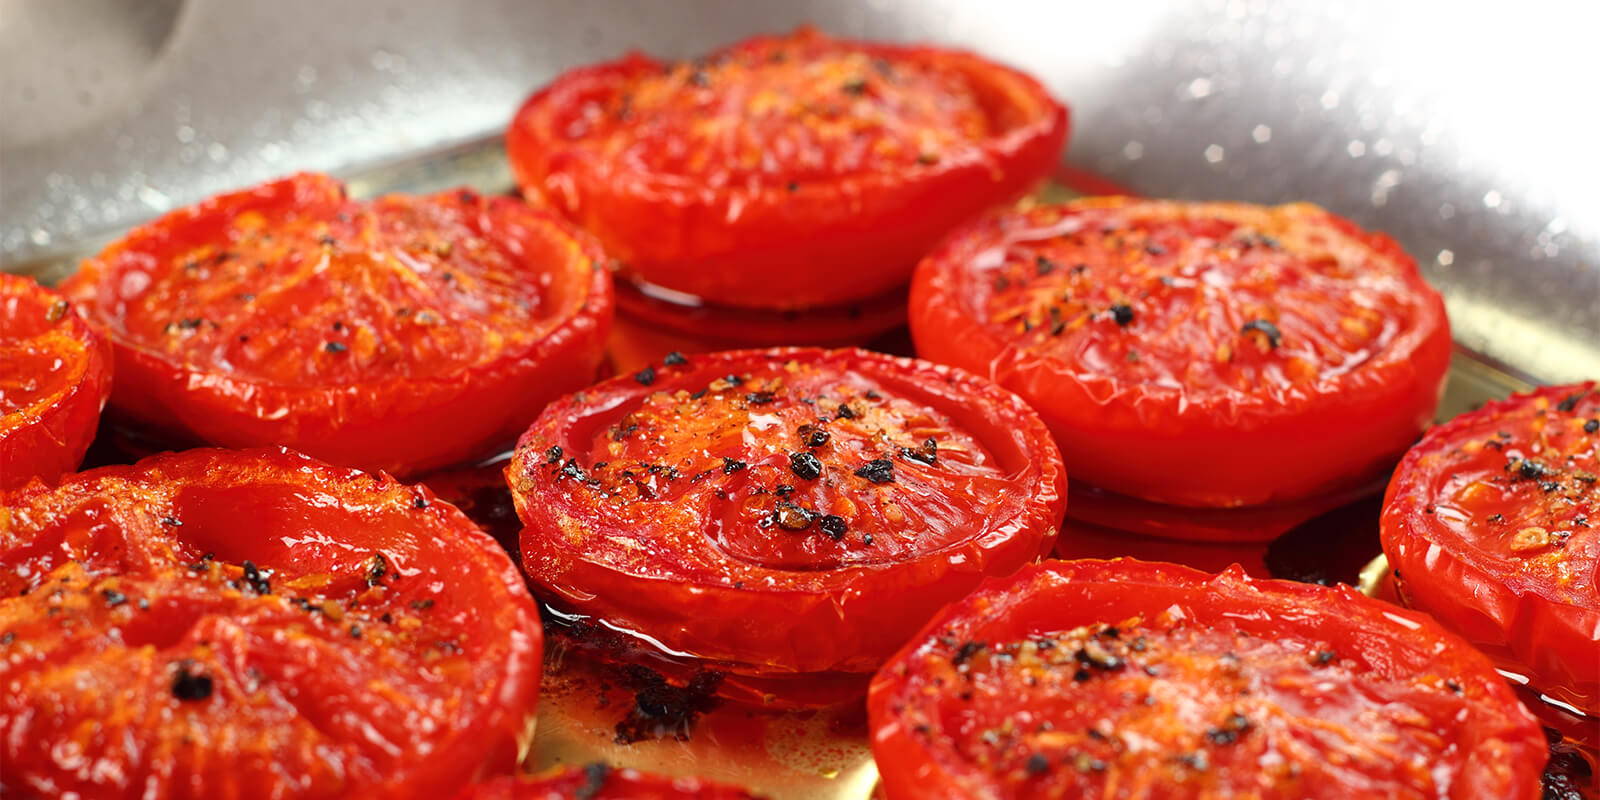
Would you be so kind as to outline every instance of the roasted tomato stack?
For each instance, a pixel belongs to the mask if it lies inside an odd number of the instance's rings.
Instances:
[[[718,673],[717,693],[770,706],[820,705],[860,697],[868,677],[933,611],[971,591],[984,575],[1006,575],[1050,551],[1064,504],[1065,474],[1043,423],[1017,397],[960,370],[858,350],[779,349],[686,356],[676,354],[631,376],[619,376],[550,406],[523,438],[506,472],[524,525],[520,553],[528,575],[555,611],[587,618],[648,643],[652,664],[672,655],[686,668]]]
[[[1069,514],[1076,523],[1148,537],[1210,542],[1265,543],[1311,517],[1377,490],[1388,470],[1432,418],[1448,364],[1451,343],[1442,301],[1395,243],[1307,204],[1276,207],[1097,198],[1055,205],[1032,203],[990,215],[952,236],[919,266],[911,297],[911,328],[920,355],[983,373],[1027,399],[1051,426],[1073,479]],[[1098,554],[1077,547],[1072,534],[1063,537],[1063,556]],[[1153,554],[1162,550],[1146,537],[1141,549]]]
[[[567,72],[525,102],[506,137],[521,198],[452,192],[355,200],[326,175],[297,174],[166,214],[88,259],[58,294],[20,277],[0,276],[0,798],[751,798],[739,783],[776,797],[911,798],[1350,798],[1574,800],[1591,784],[1600,704],[1600,392],[1589,382],[1497,401],[1427,432],[1452,352],[1443,303],[1395,242],[1316,208],[1028,194],[1058,164],[1067,113],[1033,78],[965,52],[844,40],[804,30],[750,39],[683,64],[636,55]],[[1393,590],[1383,602],[1338,585],[1378,549],[1379,523]]]
[[[675,347],[689,351],[741,345],[857,344],[900,323],[904,313],[904,285],[918,259],[955,225],[1030,188],[1053,169],[1066,137],[1066,112],[1035,79],[967,52],[835,39],[804,28],[788,36],[753,38],[689,62],[666,63],[638,54],[566,73],[526,101],[508,131],[507,150],[518,181],[530,202],[551,206],[597,235],[621,269],[619,302],[633,332],[617,340],[615,354],[625,370]]]

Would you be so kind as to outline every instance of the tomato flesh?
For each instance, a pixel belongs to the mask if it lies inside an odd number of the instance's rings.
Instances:
[[[89,261],[63,286],[115,342],[120,376],[112,404],[123,414],[178,438],[235,446],[283,444],[341,463],[408,474],[488,454],[510,441],[544,400],[581,385],[598,365],[613,303],[604,257],[592,243],[564,222],[506,198],[489,198],[464,190],[423,197],[389,196],[370,201],[348,200],[342,185],[327,176],[304,174],[208,200],[143,226]]]
[[[1593,715],[1600,714],[1600,620],[1600,532],[1600,394],[1593,382],[1549,388],[1488,405],[1435,428],[1406,456],[1389,487],[1382,519],[1383,548],[1398,576],[1396,587],[1403,601],[1438,618],[1519,674],[1526,674],[1539,690]]]
[[[598,762],[581,768],[563,768],[533,778],[503,777],[470,787],[456,796],[455,800],[755,800],[755,796],[739,789],[696,778],[672,778],[654,775],[631,769],[616,769]]]
[[[76,467],[87,450],[110,390],[112,365],[107,344],[72,310],[67,300],[24,277],[0,272],[0,490],[17,488],[35,478],[51,481]]]
[[[1111,492],[1179,506],[1234,507],[1289,502],[1358,486],[1386,468],[1415,438],[1432,415],[1448,364],[1450,341],[1442,301],[1396,244],[1309,205],[1267,207],[1094,198],[1057,205],[1033,203],[993,215],[952,236],[920,265],[912,291],[911,324],[919,355],[986,374],[1028,399],[1052,427],[1074,477]]]
[[[426,491],[282,451],[195,450],[77,474],[55,489],[36,486],[11,494],[0,521],[0,678],[8,688],[0,702],[0,734],[9,786],[26,791],[104,797],[345,797],[357,792],[423,798],[516,764],[536,698],[542,637],[536,611],[512,563],[458,511]]]
[[[838,40],[804,28],[788,36],[759,36],[692,62],[667,64],[639,55],[568,72],[528,100],[508,131],[507,148],[518,182],[532,201],[551,204],[598,236],[631,276],[728,306],[781,309],[827,306],[872,296],[904,283],[917,258],[952,226],[996,203],[1016,197],[1049,172],[1065,140],[1066,113],[1034,79],[964,52]]]
[[[1065,482],[1046,430],[1019,400],[972,376],[919,362],[855,350],[778,349],[693,356],[613,379],[550,407],[522,439],[507,473],[524,526],[521,542],[525,569],[556,606],[644,636],[670,652],[719,663],[718,668],[744,674],[863,673],[871,670],[941,603],[965,593],[984,574],[1006,574],[1043,553],[1056,536]]]
[[[1249,579],[1236,569],[1213,576],[1171,565],[1119,560],[1050,562],[989,585],[931,622],[875,679],[869,701],[875,752],[890,800],[919,797],[1258,797],[1535,798],[1546,750],[1540,729],[1484,658],[1422,617],[1403,614],[1347,590]]]

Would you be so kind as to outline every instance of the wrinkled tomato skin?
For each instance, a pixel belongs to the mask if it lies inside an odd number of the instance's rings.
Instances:
[[[920,256],[954,226],[993,205],[1015,198],[1046,176],[1061,154],[1067,131],[1067,112],[1033,78],[965,52],[837,40],[805,29],[787,37],[755,37],[700,61],[704,68],[667,64],[639,54],[567,72],[531,97],[518,112],[507,134],[507,150],[517,181],[531,202],[550,204],[597,236],[632,275],[712,302],[737,307],[790,309],[833,305],[872,296],[903,284]],[[714,152],[706,167],[665,172],[610,155],[607,134],[622,137],[615,146],[675,154],[692,145],[671,118],[653,128],[617,133],[618,119],[631,124],[636,106],[625,105],[640,85],[672,79],[674,68],[708,83],[709,96],[677,99],[682,104],[717,102],[749,89],[766,102],[757,85],[719,88],[728,62],[741,66],[773,59],[771,70],[813,68],[852,54],[891,66],[862,78],[856,99],[841,93],[843,101],[871,103],[896,69],[928,71],[962,84],[991,129],[981,138],[961,138],[944,148],[935,163],[899,162],[874,156],[861,167],[842,173],[785,164],[732,176],[725,171],[745,156]],[[784,158],[791,162],[825,161],[848,144],[789,143],[769,147],[765,140],[751,158]],[[762,110],[703,109],[695,124],[767,122]],[[771,136],[805,138],[817,123],[790,121]],[[955,100],[930,96],[923,101],[947,105]]]
[[[522,778],[507,776],[484,782],[463,790],[453,800],[756,800],[755,796],[736,788],[692,777],[673,778],[649,774],[632,769],[614,769],[601,762],[581,768],[559,768],[547,774]]]
[[[919,356],[985,374],[1028,400],[1052,428],[1075,481],[1128,496],[1170,505],[1215,508],[1283,504],[1350,490],[1386,471],[1425,428],[1440,397],[1452,347],[1443,302],[1396,243],[1307,204],[1276,207],[1148,201],[1113,196],[997,212],[953,234],[920,264],[911,289],[910,321]]]
[[[1405,605],[1427,612],[1489,654],[1510,671],[1527,676],[1536,689],[1596,717],[1600,712],[1600,595],[1595,583],[1600,571],[1600,487],[1600,420],[1600,395],[1592,383],[1543,388],[1469,412],[1431,430],[1405,457],[1388,487],[1381,522],[1382,546],[1396,577],[1395,587]]]
[[[874,752],[887,800],[926,798],[1073,797],[1436,798],[1454,800],[1531,800],[1538,797],[1546,747],[1539,726],[1484,657],[1428,619],[1361,596],[1349,588],[1250,579],[1234,568],[1215,576],[1180,566],[1121,560],[1046,561],[1006,579],[996,579],[935,618],[874,677],[868,701]]]
[[[942,603],[965,594],[986,574],[1006,574],[1046,553],[1056,536],[1064,502],[1065,476],[1046,429],[1018,398],[959,370],[863,351],[794,348],[687,356],[686,363],[655,365],[647,375],[622,375],[551,405],[523,437],[506,472],[523,526],[523,565],[545,599],[563,611],[589,616],[733,676],[783,680],[855,674],[860,682]],[[891,449],[925,440],[937,439],[920,463]],[[883,456],[881,483],[868,479],[871,456]],[[811,425],[832,433],[814,445],[802,438]],[[809,457],[817,458],[817,473],[801,469]]]
[[[25,277],[0,272],[0,490],[15,489],[36,478],[50,483],[78,466],[93,437],[111,388],[112,362],[109,344],[89,327],[64,298]]]
[[[74,474],[52,489],[37,483],[5,495],[0,514],[0,684],[0,752],[7,789],[31,796],[210,798],[429,798],[452,793],[470,781],[513,770],[528,741],[539,681],[543,637],[537,611],[513,563],[460,512],[428,491],[278,449],[235,451],[201,449]]]
[[[509,444],[548,400],[585,384],[600,362],[614,304],[605,256],[591,239],[555,216],[504,197],[484,197],[462,189],[429,196],[389,196],[370,201],[346,200],[343,185],[324,175],[302,174],[203,201],[142,226],[87,262],[62,288],[113,341],[119,378],[111,402],[116,413],[177,443],[205,443],[231,447],[284,445],[336,463],[407,476],[489,455]]]

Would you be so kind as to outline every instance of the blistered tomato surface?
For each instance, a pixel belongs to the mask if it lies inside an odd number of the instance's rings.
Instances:
[[[507,473],[524,526],[521,540],[524,568],[556,607],[601,619],[613,630],[632,632],[666,651],[717,662],[721,670],[779,678],[799,673],[870,672],[942,604],[965,594],[985,575],[1005,575],[1049,550],[1063,507],[1064,473],[1044,425],[1016,397],[959,370],[857,350],[778,349],[680,357],[598,385],[550,406],[521,441]]]
[[[12,494],[0,514],[0,727],[6,787],[30,796],[217,798],[430,798],[455,791],[469,780],[513,769],[526,740],[539,682],[542,636],[537,611],[512,562],[460,512],[427,491],[280,450],[195,450],[77,474],[52,489],[37,485]]]
[[[110,392],[112,363],[108,344],[73,311],[68,300],[24,277],[0,272],[0,490],[16,488],[35,478],[51,481],[77,467],[95,433],[101,411]]]
[[[548,203],[596,234],[632,276],[715,303],[756,308],[807,308],[866,298],[903,284],[919,257],[953,226],[995,204],[1019,196],[1053,168],[1066,138],[1066,113],[1033,78],[966,52],[835,39],[807,28],[789,35],[755,37],[693,61],[668,64],[639,54],[567,72],[531,97],[517,114],[507,134],[507,149],[517,180],[532,202]]]
[[[1545,389],[1489,404],[1432,430],[1405,458],[1389,486],[1382,519],[1383,549],[1397,577],[1396,587],[1406,604],[1427,612],[1497,658],[1510,670],[1528,677],[1537,689],[1595,715],[1600,713],[1600,543],[1600,397],[1593,382]]]
[[[869,699],[874,751],[889,799],[974,797],[1063,798],[1102,797],[1408,798],[1526,800],[1538,797],[1546,744],[1538,726],[1485,658],[1429,620],[1340,588],[1250,579],[1235,569],[1213,576],[1176,565],[1119,560],[1049,562],[987,585],[934,620],[875,677]]]
[[[406,475],[490,454],[513,440],[547,400],[587,383],[600,360],[614,305],[604,256],[592,241],[559,218],[506,197],[485,197],[463,190],[427,196],[388,196],[365,202],[346,199],[343,185],[323,175],[303,174],[204,201],[136,229],[82,266],[62,287],[108,333],[115,346],[119,379],[111,402],[118,412],[180,440],[231,446],[285,445],[337,463]]]
[[[990,216],[954,235],[921,263],[912,290],[910,320],[919,355],[987,375],[1029,400],[1052,427],[1075,480],[1129,496],[1176,505],[1224,507],[1290,502],[1366,483],[1393,463],[1431,419],[1448,365],[1451,341],[1441,297],[1424,282],[1414,262],[1387,236],[1368,233],[1312,205],[1271,207],[1099,198],[1059,204],[1031,204]]]

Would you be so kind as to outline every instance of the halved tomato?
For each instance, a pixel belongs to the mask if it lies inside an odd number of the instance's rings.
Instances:
[[[506,776],[469,787],[457,795],[455,800],[756,800],[755,796],[743,790],[696,778],[672,778],[648,774],[631,769],[617,769],[598,761],[583,767],[559,768],[543,775],[522,778]]]
[[[1427,618],[1361,596],[1349,588],[1250,579],[1235,569],[1214,576],[1174,565],[1086,560],[1042,564],[986,586],[934,619],[874,679],[868,702],[875,755],[889,800],[916,798],[1084,797],[1425,798],[1432,800],[1531,800],[1538,797],[1547,748],[1539,727],[1484,657]]]
[[[100,415],[111,389],[112,366],[109,345],[72,310],[67,300],[25,277],[0,272],[0,490],[18,487],[35,478],[52,481],[77,467],[94,436]]]
[[[910,320],[919,355],[991,376],[1029,401],[1052,427],[1075,480],[1126,495],[1173,505],[1231,507],[1293,502],[1361,484],[1387,468],[1423,430],[1439,398],[1451,348],[1443,302],[1395,242],[1307,204],[1271,207],[1097,198],[1061,204],[1036,204],[984,218],[954,235],[920,265],[912,288]]]
[[[115,346],[118,375],[113,409],[175,438],[229,446],[286,445],[333,462],[407,475],[488,455],[510,443],[548,400],[587,383],[600,361],[614,303],[604,256],[588,237],[550,213],[533,210],[512,198],[484,197],[464,189],[431,196],[389,196],[370,201],[348,200],[340,183],[324,175],[302,174],[183,208],[135,230],[84,265],[63,287],[108,334]]]
[[[230,451],[205,449],[157,456],[135,465],[80,472],[53,489],[36,484],[10,494],[0,512],[0,721],[0,749],[7,788],[40,796],[208,798],[437,797],[481,776],[512,770],[525,744],[539,680],[542,635],[534,604],[512,562],[459,512],[427,491],[280,450]]]
[[[1517,673],[1527,675],[1533,686],[1594,716],[1600,712],[1600,534],[1600,397],[1594,382],[1561,387],[1549,387],[1484,406],[1431,430],[1404,458],[1387,491],[1381,525],[1383,549],[1394,572],[1396,589],[1406,604],[1429,613]]]
[[[517,181],[531,201],[547,203],[596,234],[632,277],[727,306],[786,309],[836,305],[885,292],[906,282],[918,258],[954,226],[987,208],[1020,195],[1054,167],[1066,137],[1067,113],[1035,79],[966,52],[835,39],[805,28],[786,36],[758,36],[691,62],[668,64],[639,54],[567,72],[532,96],[518,112],[507,134],[507,149]]]
[[[773,349],[683,357],[608,381],[551,405],[523,437],[506,473],[525,527],[521,539],[524,568],[551,604],[675,655],[707,661],[717,670],[779,682],[821,675],[853,679],[858,695],[870,673],[940,606],[969,592],[984,575],[1004,575],[1048,552],[1064,505],[1064,474],[1047,430],[1021,399],[961,370],[858,350]]]

